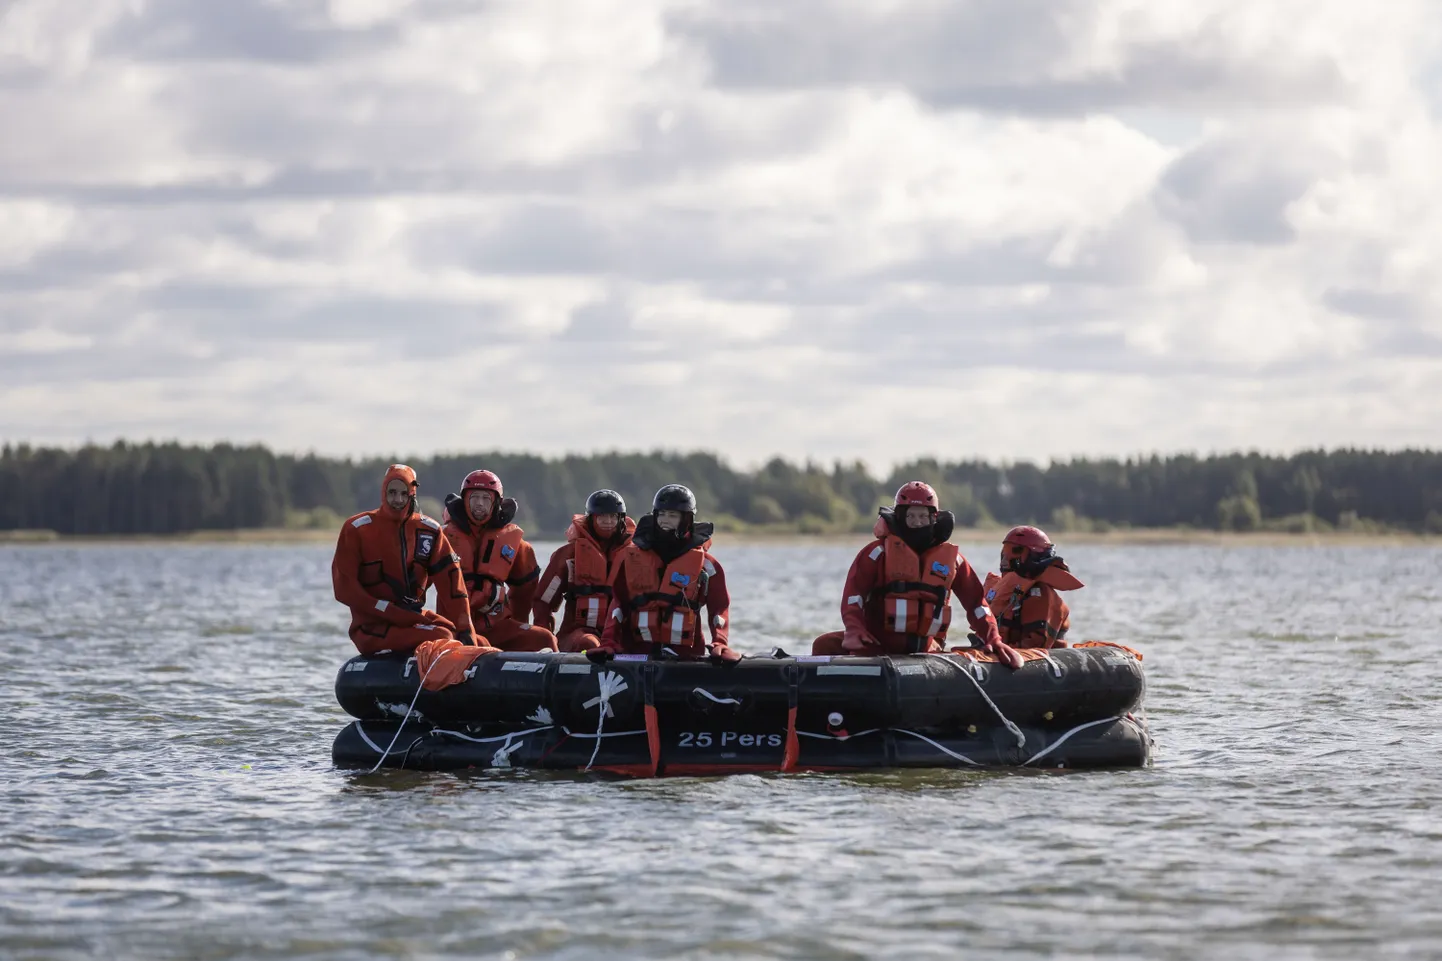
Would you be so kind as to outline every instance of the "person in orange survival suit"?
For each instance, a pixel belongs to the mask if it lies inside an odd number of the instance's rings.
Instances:
[[[611,581],[615,566],[625,548],[630,545],[637,524],[627,516],[623,497],[613,490],[599,490],[588,496],[584,514],[574,515],[566,536],[568,542],[553,553],[541,578],[532,606],[532,622],[553,630],[555,610],[565,601],[558,640],[562,651],[577,652],[599,647],[603,624],[610,608],[612,594]]]
[[[1084,586],[1071,572],[1045,533],[1033,526],[1018,526],[1008,532],[1003,541],[1000,560],[1000,574],[989,573],[984,584],[986,601],[996,617],[1004,642],[1016,648],[1043,648],[1066,647],[1065,637],[1069,629],[1069,609],[1058,593],[1078,589]]]
[[[612,579],[613,597],[599,647],[586,652],[594,660],[603,660],[615,653],[642,653],[691,659],[707,657],[701,610],[706,609],[711,637],[709,658],[716,663],[734,663],[742,657],[729,646],[729,597],[722,568],[708,550],[715,525],[695,522],[697,504],[693,493],[682,485],[665,485],[654,495],[652,512],[638,520],[631,544],[625,548],[615,566]]]
[[[408,652],[427,641],[458,639],[464,644],[487,647],[484,637],[476,639],[459,560],[440,524],[416,510],[417,478],[412,467],[392,464],[383,475],[381,507],[352,516],[342,526],[331,567],[335,599],[352,610],[349,636],[363,655],[385,651]],[[422,608],[429,585],[436,586],[438,612]]]
[[[955,524],[951,512],[939,512],[936,490],[921,481],[911,481],[897,491],[894,508],[881,508],[873,533],[876,539],[864,547],[853,561],[845,583],[841,611],[844,630],[821,635],[813,642],[813,655],[895,655],[942,652],[951,617],[950,597],[953,593],[962,603],[969,623],[986,650],[1013,667],[1021,667],[1021,657],[1002,641],[993,614],[985,603],[981,581],[956,546],[948,542]]]
[[[528,620],[540,570],[533,547],[524,539],[524,531],[512,521],[519,506],[513,498],[504,497],[502,482],[491,470],[474,470],[464,478],[461,493],[445,497],[445,531],[455,546],[470,598],[470,609],[477,630],[483,632],[491,645],[506,651],[528,651],[557,650],[557,639],[549,630],[531,625]]]

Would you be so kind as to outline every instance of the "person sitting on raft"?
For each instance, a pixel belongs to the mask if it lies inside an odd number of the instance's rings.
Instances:
[[[986,650],[1011,667],[1021,667],[1021,657],[1002,641],[992,612],[985,603],[981,581],[956,546],[949,542],[955,520],[950,511],[939,512],[936,490],[922,481],[911,481],[898,489],[893,508],[882,507],[873,532],[876,539],[861,549],[852,564],[845,583],[841,612],[844,630],[821,635],[813,642],[813,655],[896,655],[943,652],[951,615],[950,595],[954,594],[963,604],[968,622]]]
[[[639,519],[631,543],[623,550],[613,572],[613,597],[599,647],[587,653],[595,660],[614,653],[642,653],[696,660],[707,656],[700,611],[705,607],[711,634],[710,659],[729,664],[742,656],[728,646],[729,597],[722,568],[708,550],[715,525],[695,522],[697,505],[693,492],[681,485],[665,485],[655,494],[651,513]]]
[[[505,498],[501,479],[489,470],[476,470],[465,476],[460,494],[448,494],[445,499],[445,531],[456,548],[469,596],[471,614],[477,630],[483,632],[492,646],[505,651],[557,651],[557,640],[549,630],[528,623],[540,569],[532,546],[524,538],[524,531],[513,522],[519,504],[512,498]]]
[[[986,601],[995,616],[1004,641],[1014,648],[1043,648],[1066,647],[1065,638],[1069,628],[1069,609],[1058,593],[1078,589],[1084,586],[1070,571],[1062,558],[1056,554],[1054,545],[1044,532],[1033,526],[1018,526],[1008,532],[1003,541],[1000,558],[1000,574],[989,573],[984,584]]]
[[[350,609],[352,618],[348,634],[362,655],[389,651],[408,653],[424,642],[457,639],[468,645],[488,646],[484,637],[476,638],[458,557],[439,523],[416,510],[418,483],[414,470],[406,465],[391,465],[383,475],[381,507],[352,516],[342,526],[331,567],[335,598]],[[424,609],[423,604],[430,584],[436,586],[438,611]]]
[[[603,625],[611,604],[613,572],[625,548],[630,545],[637,524],[627,516],[624,500],[615,490],[594,491],[587,499],[584,513],[575,515],[566,534],[566,543],[553,552],[539,583],[531,611],[533,624],[555,630],[555,610],[565,601],[558,641],[562,652],[578,652],[599,647]]]

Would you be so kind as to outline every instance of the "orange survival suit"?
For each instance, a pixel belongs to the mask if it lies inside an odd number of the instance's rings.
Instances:
[[[1069,609],[1058,593],[1084,587],[1059,557],[1033,577],[1024,577],[1015,570],[1004,574],[988,573],[984,586],[986,602],[995,616],[1004,641],[1014,648],[1043,648],[1066,647],[1065,637],[1069,629]]]
[[[471,519],[461,495],[449,494],[445,497],[444,529],[456,549],[470,601],[470,611],[477,630],[483,632],[491,645],[506,651],[557,650],[557,639],[547,628],[534,626],[528,622],[540,569],[533,547],[524,538],[524,531],[513,522],[518,506],[514,498],[500,498],[486,523],[478,524]]]
[[[943,651],[951,620],[950,599],[954,594],[961,602],[969,624],[988,651],[1003,647],[993,614],[985,603],[981,581],[957,547],[948,541],[954,528],[954,514],[940,510],[930,531],[930,543],[918,551],[901,536],[903,514],[891,508],[882,508],[873,532],[875,539],[861,549],[850,567],[844,587],[841,614],[845,630],[820,635],[813,643],[813,655],[899,655]],[[842,647],[848,635],[863,642],[855,649]]]
[[[724,571],[708,550],[715,525],[695,522],[680,542],[672,546],[655,525],[655,516],[648,514],[637,520],[632,539],[616,561],[612,577],[613,594],[599,649],[612,652],[657,654],[666,649],[687,660],[707,656],[701,611],[704,607],[709,616],[703,624],[710,628],[712,656],[740,657],[729,649],[729,600]]]
[[[438,522],[416,511],[415,496],[418,486],[415,472],[405,464],[388,467],[381,484],[381,507],[352,516],[341,528],[332,564],[333,596],[352,611],[349,636],[363,655],[384,651],[409,652],[424,642],[458,637],[469,642],[474,631],[459,559]],[[403,479],[411,494],[406,508],[396,511],[385,502],[385,490],[393,479]],[[430,584],[436,585],[438,612],[422,608]]]
[[[566,534],[567,542],[553,553],[543,574],[531,608],[533,624],[555,630],[555,610],[564,602],[565,608],[561,618],[558,641],[562,651],[576,652],[599,647],[605,621],[611,606],[613,592],[611,583],[616,563],[630,544],[636,528],[636,522],[631,517],[622,517],[623,523],[609,540],[602,541],[593,529],[588,514],[576,514]]]

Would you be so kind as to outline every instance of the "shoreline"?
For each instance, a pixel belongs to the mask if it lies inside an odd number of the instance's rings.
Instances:
[[[1101,532],[1073,532],[1052,534],[1058,545],[1176,546],[1193,545],[1247,547],[1317,547],[1442,546],[1442,535],[1400,532],[1355,532],[1335,531],[1300,533],[1273,531],[1236,532],[1175,528],[1139,528]],[[255,529],[198,531],[179,534],[101,535],[64,535],[51,531],[0,531],[0,546],[42,546],[223,545],[266,546],[335,543],[337,531],[317,529]],[[716,539],[722,543],[787,546],[857,544],[870,537],[869,531],[811,534],[788,531],[755,530],[743,532],[718,532]],[[966,543],[1000,541],[1008,528],[958,529],[951,540]],[[560,537],[536,537],[535,543],[556,543]]]

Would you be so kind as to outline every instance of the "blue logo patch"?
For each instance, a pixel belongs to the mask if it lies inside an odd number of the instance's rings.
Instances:
[[[682,587],[686,587],[690,585],[691,581],[691,577],[678,572],[673,572],[670,579],[671,584],[676,584]]]
[[[986,597],[987,600],[990,601],[995,599],[997,593],[994,588],[987,592]]]
[[[948,576],[951,571],[950,567],[938,561],[932,563],[931,568],[932,572],[941,576]]]
[[[515,557],[515,550],[509,545],[503,545],[500,552],[503,558],[510,560]]]

